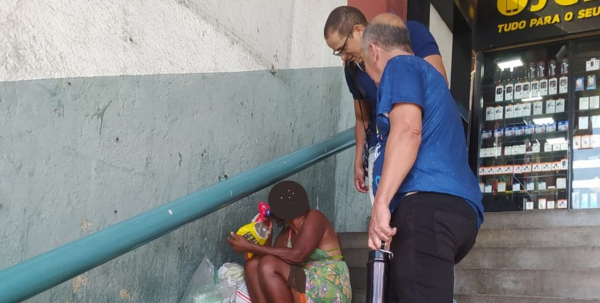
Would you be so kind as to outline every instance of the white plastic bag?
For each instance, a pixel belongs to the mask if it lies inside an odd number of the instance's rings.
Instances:
[[[218,271],[218,281],[215,281],[215,273],[213,264],[206,258],[204,258],[192,277],[180,302],[181,303],[234,303],[236,300],[236,292],[239,284],[244,282],[244,271],[243,267],[235,263],[225,263]]]
[[[181,303],[229,303],[229,300],[224,297],[219,289],[219,285],[215,283],[214,276],[214,265],[205,257],[195,272],[187,286],[186,290],[180,302]]]

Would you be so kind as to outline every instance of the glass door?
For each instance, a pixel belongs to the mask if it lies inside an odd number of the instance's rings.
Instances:
[[[597,39],[574,42],[574,52],[572,56],[572,65],[574,93],[574,115],[573,119],[574,125],[572,132],[572,175],[571,194],[572,208],[577,209],[599,208],[600,178],[600,86],[596,83],[600,77],[600,43]]]

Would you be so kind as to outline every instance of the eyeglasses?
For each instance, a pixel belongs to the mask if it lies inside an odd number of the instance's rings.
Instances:
[[[334,56],[341,56],[343,54],[349,38],[352,33],[352,31],[346,38],[344,43],[340,49],[338,50],[334,50],[333,53]]]
[[[344,43],[340,49],[336,50],[333,51],[333,55],[336,56],[340,56],[343,54],[349,38],[352,35],[353,31],[352,29],[349,34],[347,36]],[[359,24],[360,23],[356,23],[352,28],[354,28],[354,26]]]

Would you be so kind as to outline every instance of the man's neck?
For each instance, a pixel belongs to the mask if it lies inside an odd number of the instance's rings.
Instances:
[[[394,57],[402,55],[412,55],[412,54],[403,50],[397,49],[395,49],[390,51],[386,53],[385,52],[387,59],[386,61]]]

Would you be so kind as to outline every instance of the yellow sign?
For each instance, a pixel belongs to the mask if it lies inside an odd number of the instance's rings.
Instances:
[[[529,0],[497,0],[497,8],[500,13],[505,16],[515,16],[527,8],[531,12],[538,12],[543,10],[549,1],[553,1],[558,5],[565,8],[561,13],[548,15],[538,14],[538,16],[530,19],[523,19],[507,23],[497,24],[498,33],[512,32],[524,29],[556,24],[578,20],[596,17],[600,16],[600,6],[583,9],[568,9],[567,7],[580,3],[592,2],[597,0],[533,0],[528,8]]]
[[[513,16],[518,14],[524,10],[527,6],[529,1],[527,0],[497,0],[497,6],[498,10],[502,15],[507,16]],[[529,11],[534,12],[540,11],[545,8],[548,2],[553,0],[533,0],[530,7],[529,6]],[[555,3],[560,6],[565,7],[571,6],[580,3],[590,2],[595,0],[554,0]]]
[[[528,0],[498,0],[497,2],[497,6],[498,10],[502,15],[509,16],[513,16],[519,13],[525,9],[528,3]]]

